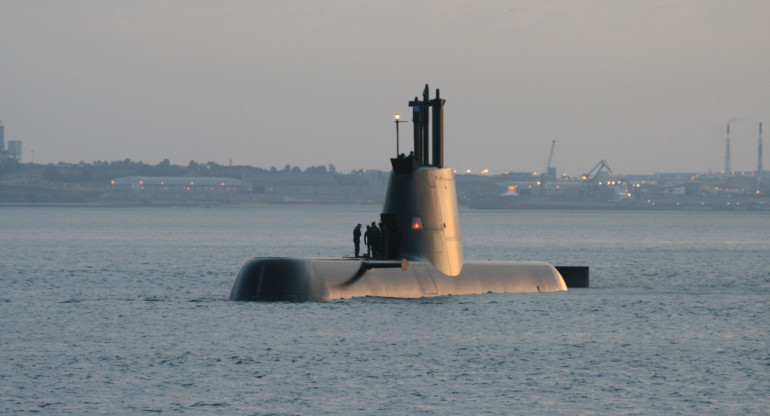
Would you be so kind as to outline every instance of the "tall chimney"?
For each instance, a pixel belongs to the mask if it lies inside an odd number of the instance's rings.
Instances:
[[[760,122],[759,125],[759,129],[758,150],[758,173],[761,173],[763,169],[762,162],[762,122]]]
[[[724,168],[725,173],[728,174],[731,172],[731,168],[730,147],[730,124],[728,121],[726,129],[726,148]]]

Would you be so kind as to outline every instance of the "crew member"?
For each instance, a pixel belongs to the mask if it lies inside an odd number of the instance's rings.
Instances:
[[[353,238],[355,253],[355,257],[359,257],[360,246],[361,230],[361,224],[357,224],[353,231]]]
[[[373,258],[379,258],[380,254],[380,249],[379,245],[380,235],[379,230],[375,222],[372,222],[370,231],[369,242],[372,248],[372,254]]]
[[[371,258],[372,256],[372,247],[371,230],[371,226],[367,224],[366,229],[366,230],[364,234],[364,243],[367,247],[367,257]]]

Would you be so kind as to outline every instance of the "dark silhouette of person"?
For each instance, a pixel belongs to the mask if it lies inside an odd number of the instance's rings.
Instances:
[[[380,235],[380,253],[381,257],[386,259],[389,258],[389,235],[387,227],[381,222],[379,223]]]
[[[360,246],[361,232],[361,224],[357,224],[353,231],[353,239],[355,251],[355,257],[359,257]]]
[[[372,254],[373,258],[379,258],[380,254],[380,246],[379,248],[380,234],[379,230],[377,227],[375,222],[372,222],[371,227],[369,241],[372,246]]]
[[[371,230],[371,226],[367,224],[366,229],[366,230],[364,234],[364,243],[367,247],[367,257],[372,257],[372,247]]]

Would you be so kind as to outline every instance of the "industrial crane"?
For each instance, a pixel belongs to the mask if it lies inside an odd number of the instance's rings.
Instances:
[[[604,160],[600,160],[588,173],[582,176],[583,181],[592,184],[594,183],[594,179],[598,176],[603,168],[607,170],[609,173],[613,173],[609,166]]]
[[[551,178],[555,178],[556,175],[555,168],[552,168],[551,163],[552,165],[552,158],[553,156],[556,139],[553,139],[549,154],[546,171],[546,177]]]
[[[538,196],[544,197],[546,194],[546,183],[556,179],[556,175],[555,168],[551,167],[552,159],[554,151],[555,143],[556,139],[553,139],[549,154],[546,168],[545,172],[542,172],[537,183],[538,187],[536,192]]]

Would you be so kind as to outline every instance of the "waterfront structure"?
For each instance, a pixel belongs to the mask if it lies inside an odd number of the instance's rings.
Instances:
[[[251,185],[247,182],[241,180],[229,178],[205,177],[149,177],[131,176],[115,178],[110,181],[109,189],[113,191],[120,192],[155,193],[228,193],[251,192]]]
[[[21,141],[15,140],[9,140],[8,143],[8,148],[7,153],[10,158],[20,162],[22,159],[22,145]]]

